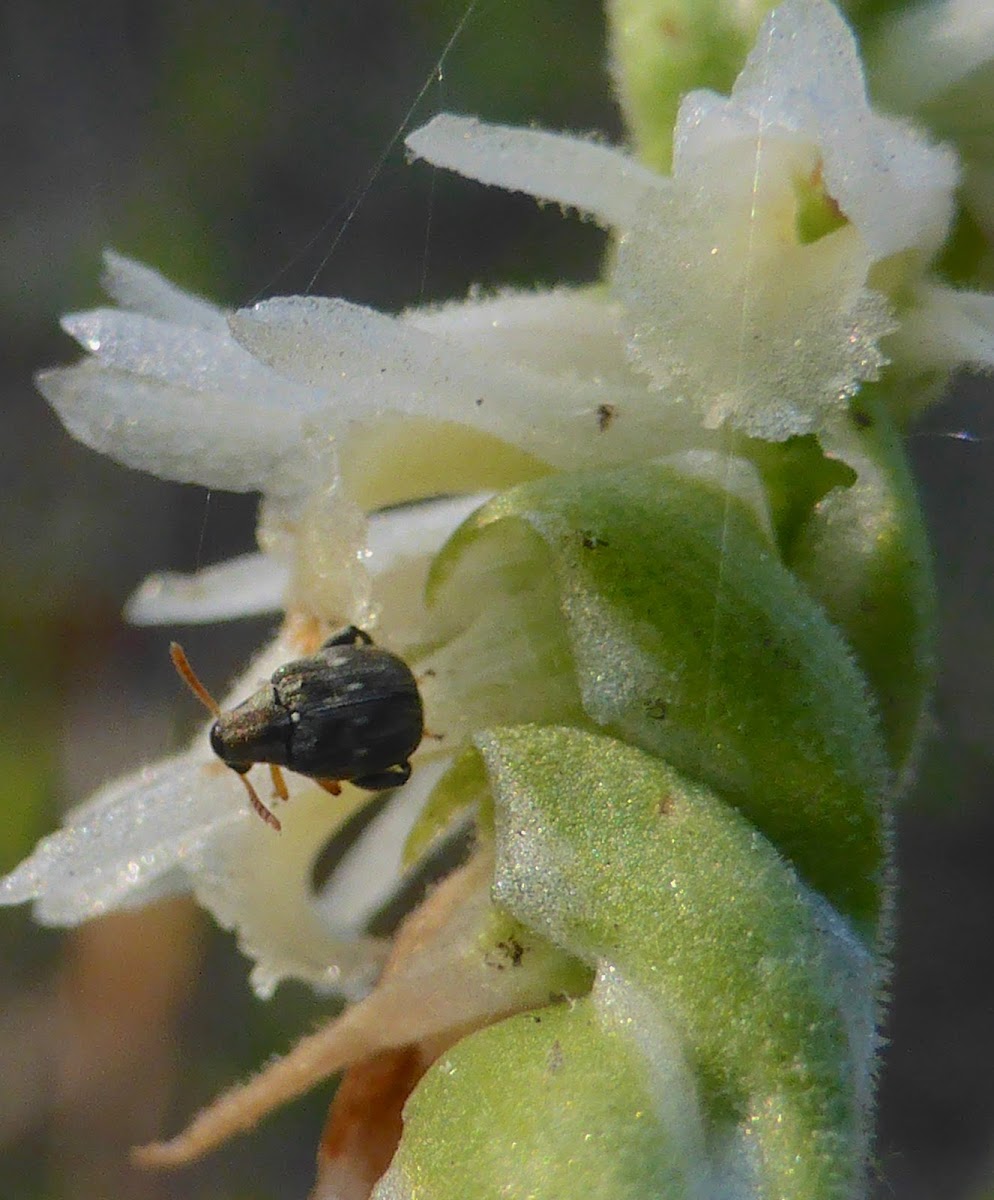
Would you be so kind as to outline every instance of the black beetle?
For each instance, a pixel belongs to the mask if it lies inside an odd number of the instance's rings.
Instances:
[[[210,731],[210,745],[219,758],[240,776],[259,815],[278,830],[279,821],[260,799],[245,775],[255,763],[269,763],[277,796],[288,798],[280,766],[313,779],[335,795],[342,780],[373,792],[400,786],[411,776],[409,757],[424,737],[423,708],[417,683],[407,664],[396,655],[374,645],[369,633],[350,625],[328,638],[314,655],[289,662],[276,669],[268,683],[231,710],[223,713],[192,670],[181,647],[173,642],[170,651],[175,667],[193,692],[217,717]]]

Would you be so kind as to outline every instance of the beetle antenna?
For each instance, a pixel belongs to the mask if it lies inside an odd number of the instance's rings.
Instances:
[[[170,657],[179,675],[199,701],[216,717],[220,717],[222,713],[219,705],[197,676],[189,662],[183,648],[173,641],[170,645]],[[263,820],[277,831],[281,830],[280,822],[261,800],[256,791],[243,772],[233,769],[244,786],[254,809]],[[288,798],[285,783],[280,775],[280,785],[277,789],[277,793],[283,800]],[[277,778],[275,766],[273,769],[274,786]]]
[[[222,715],[220,707],[199,679],[193,670],[182,647],[177,642],[171,642],[169,651],[172,662],[178,673],[190,690],[215,717]]]

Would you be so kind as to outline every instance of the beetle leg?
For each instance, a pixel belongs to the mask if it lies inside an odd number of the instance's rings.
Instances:
[[[243,773],[236,771],[247,791],[252,804],[258,815],[268,824],[278,832],[281,830],[281,824],[275,816],[263,803],[252,785]]]
[[[349,625],[331,635],[322,645],[321,649],[337,646],[355,646],[359,644],[369,645],[373,644],[373,640],[369,634],[355,625]]]
[[[401,786],[411,777],[411,766],[409,762],[403,762],[388,770],[367,775],[351,780],[355,785],[369,791],[379,791]]]
[[[321,787],[332,795],[337,796],[341,794],[341,785],[338,780],[317,778],[315,781]]]
[[[274,791],[274,796],[285,802],[289,799],[289,795],[286,783],[282,772],[280,768],[277,764],[271,763],[269,765]]]

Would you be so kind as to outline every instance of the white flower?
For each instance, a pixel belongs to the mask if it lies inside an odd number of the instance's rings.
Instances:
[[[668,179],[645,172],[619,151],[553,135],[478,125],[465,119],[441,117],[407,140],[414,150],[437,164],[576,207],[618,232],[620,245],[611,276],[612,293],[622,301],[620,322],[628,355],[651,379],[645,402],[655,413],[689,400],[710,427],[726,422],[748,433],[775,440],[820,429],[845,412],[847,400],[864,381],[876,378],[887,360],[879,341],[895,328],[894,315],[872,282],[882,262],[902,254],[926,263],[944,241],[952,217],[956,169],[951,152],[928,144],[905,124],[875,114],[868,105],[856,42],[834,8],[821,0],[789,0],[766,19],[754,48],[728,99],[706,91],[689,93],[681,105],[674,137],[674,174]],[[821,236],[807,241],[798,226],[804,203],[821,191],[841,218]]]
[[[270,300],[228,316],[119,256],[107,257],[107,287],[120,306],[67,317],[63,325],[91,354],[80,366],[43,373],[38,384],[75,437],[127,464],[172,479],[263,495],[259,555],[203,574],[192,581],[157,578],[134,599],[132,612],[140,620],[213,619],[280,606],[311,621],[372,623],[393,649],[415,648],[423,632],[418,588],[430,556],[480,493],[551,471],[634,462],[686,449],[707,449],[744,434],[776,440],[838,426],[860,384],[876,378],[926,312],[942,314],[906,351],[909,371],[994,361],[994,301],[928,284],[924,271],[949,231],[956,178],[955,156],[869,107],[853,35],[827,0],[789,0],[769,16],[730,97],[692,92],[679,109],[672,178],[651,173],[619,149],[576,138],[440,116],[407,139],[414,154],[474,178],[578,209],[614,232],[617,244],[605,287],[516,293],[391,316],[340,300],[301,296]],[[337,805],[313,787],[296,785],[279,839],[250,813],[236,779],[214,760],[203,737],[187,752],[98,792],[0,886],[0,902],[35,900],[40,920],[68,924],[172,890],[191,887],[257,961],[254,983],[264,993],[289,974],[328,986],[360,988],[379,962],[380,945],[356,937],[380,893],[363,889],[370,871],[339,891],[337,917],[318,912],[308,888],[311,862],[329,835],[363,802],[353,788]],[[414,778],[383,818],[395,827],[380,839],[387,890],[400,878],[399,845],[449,748],[424,747]],[[239,700],[281,660],[317,644],[314,624],[303,637],[294,623],[231,694]],[[378,518],[367,528],[365,513],[443,495],[458,499]],[[821,214],[812,233],[803,216],[812,205]]]

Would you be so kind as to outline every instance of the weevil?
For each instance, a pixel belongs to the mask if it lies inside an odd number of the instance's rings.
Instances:
[[[289,798],[280,767],[311,778],[331,793],[338,794],[341,780],[374,792],[405,784],[411,773],[409,758],[424,736],[423,707],[417,683],[408,665],[398,656],[375,645],[367,632],[351,624],[328,638],[314,655],[289,662],[276,669],[268,683],[230,711],[223,711],[193,671],[181,647],[174,642],[169,649],[175,667],[191,690],[216,718],[209,735],[212,751],[242,779],[256,812],[277,831],[281,825],[245,776],[256,763],[269,763],[276,794],[283,800]]]

